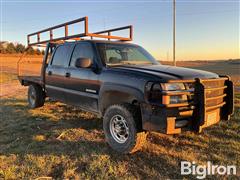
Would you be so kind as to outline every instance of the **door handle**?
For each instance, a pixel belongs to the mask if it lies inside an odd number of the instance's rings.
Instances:
[[[52,71],[48,71],[48,75],[52,75]]]
[[[65,77],[70,77],[71,75],[68,71],[65,75]]]

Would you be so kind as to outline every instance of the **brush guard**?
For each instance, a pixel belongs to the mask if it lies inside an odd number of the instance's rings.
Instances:
[[[189,113],[187,117],[189,119],[191,129],[197,132],[201,132],[203,128],[210,126],[217,123],[221,120],[229,120],[234,110],[234,105],[233,101],[234,97],[234,92],[233,83],[228,76],[221,76],[220,78],[214,79],[200,79],[198,78],[194,80],[176,80],[168,81],[168,83],[192,83],[194,86],[194,91],[184,90],[174,92],[170,91],[158,92],[163,96],[171,96],[182,95],[193,96],[192,102],[185,103],[171,104],[163,104],[157,103],[141,104],[142,118],[142,123],[143,129],[152,131],[156,131],[168,134],[176,134],[181,133],[181,128],[177,127],[177,121],[183,117],[182,114],[185,113]],[[181,112],[181,109],[186,109],[186,112]]]
[[[231,115],[233,114],[234,108],[233,101],[234,97],[233,84],[229,77],[222,77],[224,78],[217,79],[211,80],[213,79],[206,80],[196,79],[195,86],[194,101],[196,104],[195,109],[193,112],[193,127],[196,131],[201,132],[203,128],[207,127],[213,124],[215,124],[221,120],[229,120]],[[217,83],[221,81],[223,81],[223,86],[217,87],[208,87],[207,83]],[[212,96],[212,94],[216,94],[216,96]]]

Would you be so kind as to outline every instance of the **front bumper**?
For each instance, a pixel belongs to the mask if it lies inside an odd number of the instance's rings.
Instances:
[[[178,95],[182,95],[193,96],[193,101],[188,103],[174,104],[169,104],[167,105],[155,103],[141,103],[142,122],[142,126],[144,130],[153,131],[157,131],[162,133],[171,134],[176,134],[181,133],[182,129],[192,130],[197,132],[201,132],[203,128],[210,126],[217,123],[221,120],[229,120],[234,108],[233,102],[234,96],[233,88],[233,84],[229,77],[223,77],[216,79],[206,79],[184,80],[175,80],[169,82],[194,83],[194,92],[190,92],[186,90],[175,92],[164,92],[164,96]]]

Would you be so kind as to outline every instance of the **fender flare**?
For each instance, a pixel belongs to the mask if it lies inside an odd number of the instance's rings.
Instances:
[[[109,105],[124,103],[133,103],[134,99],[135,100],[138,102],[144,102],[144,91],[141,91],[141,90],[134,87],[120,84],[110,83],[106,83],[102,85],[102,86],[99,93],[99,100],[98,104],[100,112],[103,114],[107,107],[111,106]]]

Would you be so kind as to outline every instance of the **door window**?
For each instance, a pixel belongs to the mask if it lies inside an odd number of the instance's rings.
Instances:
[[[94,56],[93,50],[91,44],[87,43],[79,43],[79,45],[78,43],[74,49],[73,55],[72,56],[70,65],[71,67],[75,67],[75,63],[78,58],[91,58],[89,59],[93,60]]]
[[[66,44],[58,46],[55,53],[53,57],[52,64],[52,65],[66,67],[68,66],[70,58],[72,51],[72,49],[74,45],[72,44]]]
[[[106,63],[108,63],[114,61],[114,60],[117,61],[121,59],[122,59],[120,53],[113,49],[109,49],[107,50],[106,51],[106,61],[107,59]]]

